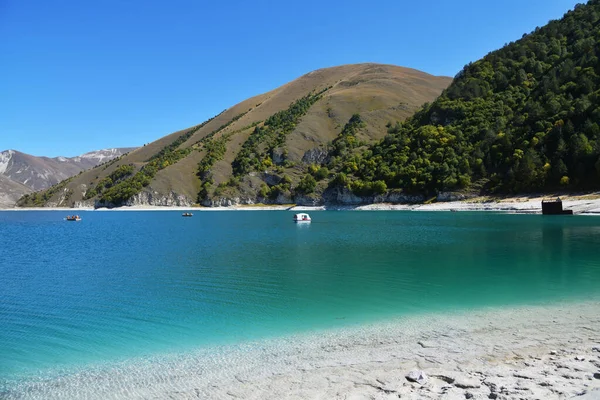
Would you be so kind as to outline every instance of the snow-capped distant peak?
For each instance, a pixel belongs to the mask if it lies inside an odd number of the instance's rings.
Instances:
[[[14,181],[25,185],[31,189],[36,190],[45,189],[53,184],[78,173],[79,172],[93,167],[120,156],[125,153],[136,148],[113,148],[89,152],[80,156],[72,157],[59,156],[55,157],[38,157],[11,150],[0,151],[0,174]]]
[[[95,159],[99,161],[100,164],[103,160],[107,159],[111,159],[119,156],[123,154],[119,149],[115,148],[108,149],[104,149],[90,152],[84,154],[79,157],[89,159]]]

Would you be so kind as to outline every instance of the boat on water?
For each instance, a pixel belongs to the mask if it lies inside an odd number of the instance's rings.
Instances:
[[[77,215],[73,215],[71,216],[67,216],[65,219],[68,221],[81,221],[81,217]]]
[[[294,222],[299,223],[310,223],[311,221],[311,219],[309,215],[305,213],[298,213],[300,214],[295,214],[293,218]]]
[[[183,213],[182,216],[185,217],[192,217],[193,215],[193,213],[185,212],[187,213]]]

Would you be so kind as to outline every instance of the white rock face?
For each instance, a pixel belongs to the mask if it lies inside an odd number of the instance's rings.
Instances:
[[[175,207],[190,207],[194,202],[186,196],[178,194],[172,191],[166,195],[153,191],[144,191],[135,195],[124,203],[122,206],[154,206]],[[97,200],[92,204],[93,199],[88,201],[76,202],[74,207],[79,208],[83,207],[87,208],[91,205],[96,208],[112,208],[120,206],[115,204],[101,202]]]
[[[458,201],[463,200],[474,197],[476,196],[469,196],[461,193],[449,192],[439,192],[436,198],[438,202],[439,201],[443,202],[450,201]]]
[[[85,201],[78,201],[74,202],[73,208],[87,208],[85,209],[93,208],[94,206],[94,201],[92,200],[89,200]]]
[[[254,199],[242,197],[235,197],[231,198],[219,198],[202,201],[202,205],[208,207],[228,207],[240,205],[249,205],[256,204],[256,201]]]
[[[346,188],[336,189],[323,194],[323,198],[324,202],[329,204],[350,205],[368,204],[387,203],[396,203],[411,204],[423,202],[426,199],[422,196],[416,195],[409,195],[398,192],[389,192],[383,195],[367,196],[358,196],[350,190]]]
[[[82,159],[89,160],[93,162],[97,165],[102,163],[106,161],[109,161],[115,158],[120,156],[125,153],[132,150],[132,148],[126,148],[122,149],[118,148],[111,148],[109,149],[105,149],[89,152],[82,155],[76,158]]]
[[[6,151],[0,152],[0,174],[4,174],[7,170],[9,166],[12,156],[15,152],[12,150],[8,150]]]
[[[124,204],[127,206],[142,206],[146,205],[155,206],[191,206],[194,202],[184,195],[180,195],[172,191],[169,194],[165,195],[155,192],[144,191],[137,194],[130,199]]]

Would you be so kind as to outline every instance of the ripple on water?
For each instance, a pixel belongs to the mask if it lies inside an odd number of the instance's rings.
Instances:
[[[291,223],[288,212],[244,212],[204,213],[192,219],[182,219],[178,212],[138,213],[87,213],[81,224],[64,224],[63,213],[0,213],[0,355],[0,378],[11,384],[11,393],[42,393],[47,387],[68,389],[99,383],[105,394],[144,390],[134,383],[156,380],[168,386],[182,377],[229,374],[232,369],[220,370],[219,361],[233,368],[235,359],[249,365],[271,359],[263,350],[254,353],[215,347],[290,335],[301,332],[360,324],[419,313],[444,312],[484,306],[530,304],[546,301],[584,298],[598,293],[600,281],[598,218],[545,219],[540,216],[449,213],[383,212],[319,212],[312,215],[315,223],[302,229]],[[199,348],[211,348],[211,353],[190,351]],[[171,358],[164,354],[184,354]]]
[[[349,366],[373,362],[377,363],[413,359],[415,346],[420,339],[434,337],[443,338],[460,350],[461,346],[471,346],[468,342],[461,344],[461,337],[477,333],[479,340],[486,340],[483,332],[493,332],[501,329],[510,330],[517,327],[535,330],[539,324],[552,324],[552,320],[560,320],[559,330],[584,318],[598,323],[597,312],[600,302],[547,304],[543,306],[510,308],[491,308],[451,313],[420,315],[353,327],[323,330],[310,333],[243,343],[235,345],[213,347],[186,353],[134,359],[118,363],[100,364],[79,369],[56,371],[18,381],[3,382],[0,391],[4,399],[62,399],[67,398],[106,399],[157,398],[189,392],[209,398],[214,390],[235,386],[238,382],[253,382],[279,374],[293,374],[301,370],[334,365]]]

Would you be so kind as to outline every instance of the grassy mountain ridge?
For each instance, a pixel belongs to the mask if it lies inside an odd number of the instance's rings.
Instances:
[[[385,133],[385,123],[390,120],[402,120],[410,115],[422,104],[435,98],[450,83],[450,78],[432,76],[419,71],[395,66],[375,64],[359,64],[321,69],[305,75],[277,89],[241,102],[200,125],[174,133],[138,149],[106,165],[84,172],[65,184],[44,203],[67,206],[86,204],[115,206],[158,199],[175,198],[175,204],[190,204],[200,200],[206,204],[219,204],[220,199],[235,197],[256,200],[263,185],[271,186],[281,179],[291,180],[290,188],[299,182],[307,165],[303,160],[306,152],[324,145],[336,137],[348,118],[360,111],[367,124],[361,136],[365,143],[381,138]],[[251,159],[252,168],[234,175],[234,168],[244,158]],[[268,130],[268,141],[259,140],[254,148],[250,145],[253,135]],[[298,102],[312,96],[318,96],[314,101],[298,106]],[[251,146],[251,151],[239,158],[240,150]],[[19,205],[33,205],[25,199]],[[119,168],[128,174],[118,174]],[[103,190],[93,192],[99,185]]]

